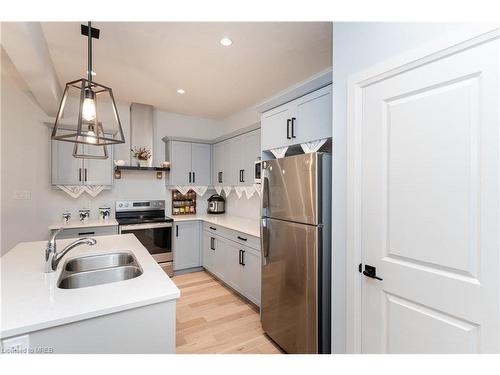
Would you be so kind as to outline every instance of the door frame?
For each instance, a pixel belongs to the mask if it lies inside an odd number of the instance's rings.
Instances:
[[[450,34],[386,60],[368,69],[348,77],[347,88],[347,180],[346,225],[346,353],[362,353],[362,279],[358,271],[358,266],[362,261],[361,235],[362,199],[362,91],[365,87],[404,72],[412,70],[437,60],[445,58],[460,51],[500,38],[500,24],[477,24],[466,27],[461,31]]]

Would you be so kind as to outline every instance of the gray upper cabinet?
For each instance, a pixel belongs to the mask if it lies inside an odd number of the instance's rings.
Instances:
[[[332,85],[327,86],[291,101],[269,111],[263,113],[261,117],[262,141],[262,150],[268,150],[280,147],[288,146],[321,139],[332,137]]]
[[[211,184],[211,145],[202,143],[192,143],[192,157],[191,162],[193,175],[192,176],[192,184],[202,186],[207,186]]]
[[[72,156],[74,143],[70,142],[51,140],[51,177],[52,185],[96,185],[111,186],[113,183],[113,169],[112,165],[113,157],[113,146],[107,146],[108,154],[108,159],[86,159],[76,158]],[[102,150],[98,150],[98,146],[91,146],[83,145],[84,151],[87,154],[97,153],[102,154]]]
[[[170,171],[167,180],[167,185],[171,186],[178,185],[186,186],[184,185],[206,186],[211,185],[211,163],[212,155],[211,145],[205,143],[191,142],[172,140],[166,140],[166,159],[171,162]]]
[[[214,186],[226,186],[231,185],[231,178],[230,174],[231,168],[231,144],[230,140],[226,140],[213,145],[213,153],[214,157],[213,166],[212,180]]]
[[[192,150],[191,143],[178,141],[169,141],[167,144],[167,159],[171,162],[169,178],[168,179],[168,184],[173,185],[189,185],[191,182],[191,152]]]
[[[214,185],[225,186],[248,186],[254,184],[254,163],[260,155],[260,128],[218,143],[213,146],[213,152],[214,158],[212,175],[214,180]]]

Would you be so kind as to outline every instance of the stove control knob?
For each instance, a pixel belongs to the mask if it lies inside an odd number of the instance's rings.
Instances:
[[[122,207],[124,205],[121,203],[119,203],[119,207]]]
[[[127,203],[125,203],[125,207],[128,207],[130,205]]]

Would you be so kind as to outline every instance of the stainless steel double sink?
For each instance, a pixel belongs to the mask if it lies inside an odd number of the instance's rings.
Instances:
[[[62,289],[72,289],[81,288],[122,281],[135,278],[142,275],[143,271],[133,254],[128,252],[111,253],[79,257],[68,260],[64,263],[63,270],[58,281],[58,287]]]

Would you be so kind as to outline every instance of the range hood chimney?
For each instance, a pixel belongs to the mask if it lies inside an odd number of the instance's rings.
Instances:
[[[153,145],[153,113],[154,107],[150,105],[135,103],[131,103],[130,110],[130,122],[131,126],[130,131],[130,144],[132,149],[135,147],[147,147],[151,152],[152,157],[150,160],[150,167],[155,165]],[[134,165],[135,161],[131,154],[130,159],[130,165]]]

